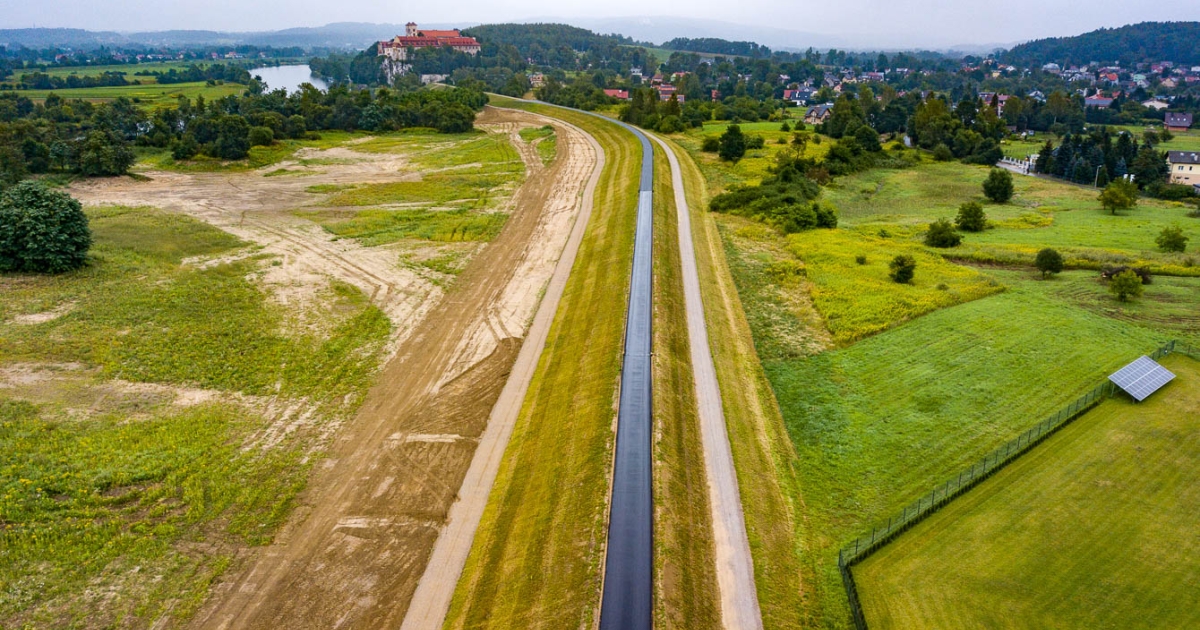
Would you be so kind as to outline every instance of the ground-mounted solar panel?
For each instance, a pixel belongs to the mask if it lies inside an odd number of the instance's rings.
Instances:
[[[1109,376],[1109,380],[1140,402],[1176,377],[1175,375],[1147,356],[1143,356]]]

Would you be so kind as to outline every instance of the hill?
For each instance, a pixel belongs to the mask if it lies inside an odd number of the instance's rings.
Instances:
[[[1200,22],[1146,22],[1112,29],[1101,29],[1073,37],[1051,38],[1032,41],[1016,46],[1001,56],[1002,61],[1018,65],[1039,65],[1051,62],[1063,64],[1109,63],[1116,62],[1127,65],[1143,62],[1171,61],[1189,65],[1200,65]]]

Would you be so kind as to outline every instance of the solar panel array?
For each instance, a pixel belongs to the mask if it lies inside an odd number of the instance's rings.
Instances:
[[[1142,356],[1110,376],[1109,380],[1140,402],[1176,377],[1175,375],[1147,356]]]

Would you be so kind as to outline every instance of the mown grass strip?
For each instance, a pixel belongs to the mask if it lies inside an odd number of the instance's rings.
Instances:
[[[668,140],[679,158],[692,217],[692,229],[708,327],[709,342],[717,372],[755,571],[755,579],[764,628],[801,628],[812,617],[806,602],[812,600],[801,566],[802,543],[806,522],[804,508],[794,471],[795,453],[785,429],[783,420],[754,347],[749,326],[727,262],[715,219],[707,212],[708,188],[699,168],[688,153]]]
[[[630,133],[594,117],[537,104],[493,97],[496,105],[524,109],[571,122],[593,135],[606,152],[606,165],[596,189],[593,214],[540,361],[445,623],[445,627],[549,628],[588,627],[595,621],[599,601],[616,399],[636,214],[640,145]]]
[[[719,592],[716,580],[715,554],[704,457],[690,355],[675,204],[670,169],[661,148],[655,144],[654,229],[654,353],[655,487],[655,627],[699,629],[722,627]]]

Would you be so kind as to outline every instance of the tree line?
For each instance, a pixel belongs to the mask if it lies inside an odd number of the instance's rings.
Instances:
[[[125,98],[98,105],[81,99],[67,100],[52,93],[41,104],[15,93],[0,93],[0,187],[9,186],[28,176],[49,173],[71,173],[83,176],[108,176],[125,174],[134,162],[133,146],[169,148],[176,159],[189,159],[201,154],[227,160],[244,159],[253,145],[267,145],[284,138],[303,138],[311,132],[334,129],[349,131],[360,130],[384,132],[423,126],[447,133],[470,131],[476,114],[488,102],[484,93],[470,89],[399,91],[386,89],[353,91],[343,85],[324,92],[309,85],[289,96],[283,89],[265,93],[251,89],[244,94],[214,100],[179,98],[176,106],[147,113]]]

